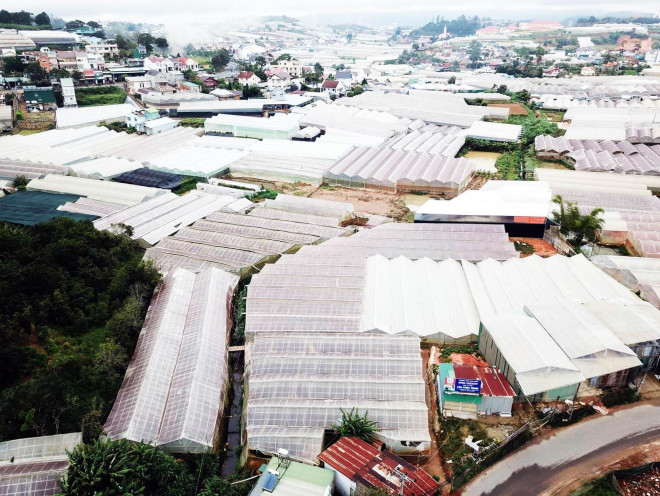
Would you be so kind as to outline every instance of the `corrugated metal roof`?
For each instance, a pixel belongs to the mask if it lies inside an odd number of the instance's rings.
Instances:
[[[333,468],[353,481],[360,469],[361,469],[381,451],[374,446],[358,438],[352,437],[343,437],[320,454],[318,458],[328,466]]]

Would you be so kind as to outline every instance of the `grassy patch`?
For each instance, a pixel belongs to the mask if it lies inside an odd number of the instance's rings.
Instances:
[[[92,86],[88,87],[78,88],[75,90],[77,102],[79,107],[121,104],[125,102],[127,95],[120,87],[114,86]]]
[[[34,130],[28,129],[22,129],[24,130],[20,130],[17,134],[21,135],[26,136],[42,132],[46,130],[47,129],[38,129]]]
[[[515,250],[520,252],[524,254],[533,254],[534,252],[534,246],[525,242],[514,241],[514,244]]]
[[[181,185],[173,190],[172,190],[175,194],[180,195],[196,189],[199,182],[204,182],[202,178],[198,177],[186,177],[181,181]]]
[[[204,118],[185,118],[180,120],[179,121],[179,125],[183,127],[202,128],[204,128],[204,123],[206,119]]]
[[[495,166],[498,171],[497,175],[499,179],[512,180],[519,179],[520,175],[520,152],[516,151],[506,152],[497,159]]]
[[[257,202],[261,201],[265,199],[275,199],[279,192],[271,190],[265,189],[246,196],[247,199],[253,202]]]
[[[625,386],[623,387],[610,389],[603,392],[601,399],[605,407],[609,408],[614,406],[633,403],[639,401],[641,397],[635,390]]]
[[[570,496],[620,496],[620,493],[615,488],[609,475],[604,476],[585,483],[577,490],[570,494]]]

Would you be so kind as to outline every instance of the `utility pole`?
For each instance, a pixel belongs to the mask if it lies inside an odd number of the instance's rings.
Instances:
[[[408,482],[412,480],[405,474],[396,468],[394,470],[394,474],[399,478],[400,482],[398,496],[404,496],[404,486],[405,482]]]

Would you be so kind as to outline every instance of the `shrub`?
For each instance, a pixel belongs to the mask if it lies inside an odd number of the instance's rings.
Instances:
[[[633,403],[639,401],[641,398],[637,391],[626,386],[618,388],[614,388],[604,391],[600,399],[607,408],[619,405]]]

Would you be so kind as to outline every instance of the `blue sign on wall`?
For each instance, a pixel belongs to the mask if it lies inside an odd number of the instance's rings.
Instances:
[[[454,382],[454,388],[455,392],[469,393],[474,394],[480,394],[481,388],[481,380],[475,379],[464,379],[456,378]]]

